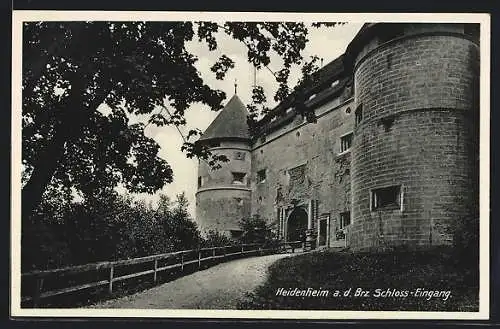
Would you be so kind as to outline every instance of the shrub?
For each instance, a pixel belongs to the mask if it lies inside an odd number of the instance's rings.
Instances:
[[[203,247],[218,247],[230,245],[235,243],[231,239],[222,233],[216,230],[209,230],[209,231],[205,238],[203,239],[202,244]]]
[[[274,244],[278,242],[276,235],[274,231],[274,225],[269,223],[264,219],[258,215],[254,215],[251,217],[242,219],[239,223],[240,227],[243,232],[242,236],[240,237],[240,241],[244,243],[257,243],[268,246]]]
[[[121,195],[113,191],[107,191],[95,196],[86,196],[82,201],[65,200],[65,195],[59,191],[50,189],[44,196],[44,200],[33,218],[22,223],[22,272],[94,262],[126,259],[179,250],[197,248],[201,242],[199,230],[187,211],[188,202],[181,193],[173,203],[165,196],[161,196],[158,208],[156,209],[142,201],[136,201],[129,195]]]

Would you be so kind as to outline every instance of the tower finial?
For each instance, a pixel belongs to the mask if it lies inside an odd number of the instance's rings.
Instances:
[[[237,92],[237,79],[235,79],[234,86],[234,93],[236,96]]]

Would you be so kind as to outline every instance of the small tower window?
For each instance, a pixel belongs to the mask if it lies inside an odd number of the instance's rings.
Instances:
[[[400,208],[402,203],[402,197],[401,188],[400,184],[395,186],[391,186],[372,190],[371,193],[371,210],[384,209],[391,209]]]
[[[266,178],[266,169],[262,169],[257,172],[257,179],[258,183],[262,183],[265,182]]]
[[[356,126],[362,122],[363,116],[363,105],[361,104],[356,108],[355,113],[355,124]]]
[[[245,160],[245,152],[240,151],[236,151],[234,154],[234,159],[237,160]]]
[[[387,69],[391,69],[392,68],[393,58],[393,54],[388,54],[386,58],[387,60]]]
[[[243,185],[245,184],[245,178],[246,174],[245,173],[237,172],[232,172],[233,178],[232,184]]]
[[[349,133],[341,137],[340,142],[340,151],[341,153],[345,152],[350,149],[351,145],[352,145],[353,133]]]
[[[203,186],[203,178],[202,176],[198,176],[198,188]]]

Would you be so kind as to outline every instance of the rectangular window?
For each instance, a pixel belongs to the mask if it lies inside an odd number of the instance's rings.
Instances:
[[[257,172],[257,179],[258,183],[262,183],[265,182],[266,178],[266,169],[262,169]]]
[[[203,181],[202,176],[198,176],[198,188],[202,186],[203,185]]]
[[[351,221],[350,213],[349,211],[347,212],[340,213],[340,224],[339,228],[342,229],[349,225],[350,225]]]
[[[402,200],[401,188],[400,184],[395,186],[391,186],[372,190],[371,193],[371,210],[384,209],[396,209],[401,208]]]
[[[341,153],[346,151],[350,149],[351,145],[352,145],[353,133],[349,133],[349,134],[342,136],[340,142],[340,151]]]
[[[362,122],[363,116],[363,107],[361,103],[356,109],[355,112],[355,124],[356,126],[360,124]]]
[[[245,173],[237,172],[233,172],[232,175],[233,175],[233,179],[232,184],[236,184],[240,185],[245,184],[245,178],[246,174]]]

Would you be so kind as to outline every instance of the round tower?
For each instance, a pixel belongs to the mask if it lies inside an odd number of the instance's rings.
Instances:
[[[355,87],[355,125],[351,164],[352,222],[350,233],[350,245],[354,250],[379,249],[401,245],[413,247],[451,244],[454,221],[464,216],[476,215],[478,199],[478,90],[479,47],[473,24],[366,24],[347,49],[352,63]]]
[[[221,169],[211,169],[207,163],[200,161],[198,168],[198,188],[196,194],[196,220],[203,234],[207,234],[210,230],[219,232],[231,237],[237,237],[240,233],[239,220],[250,217],[251,207],[251,195],[250,182],[251,166],[250,139],[247,122],[248,110],[235,94],[206,130],[198,142],[208,145],[213,153],[226,156],[229,161],[220,163]]]

